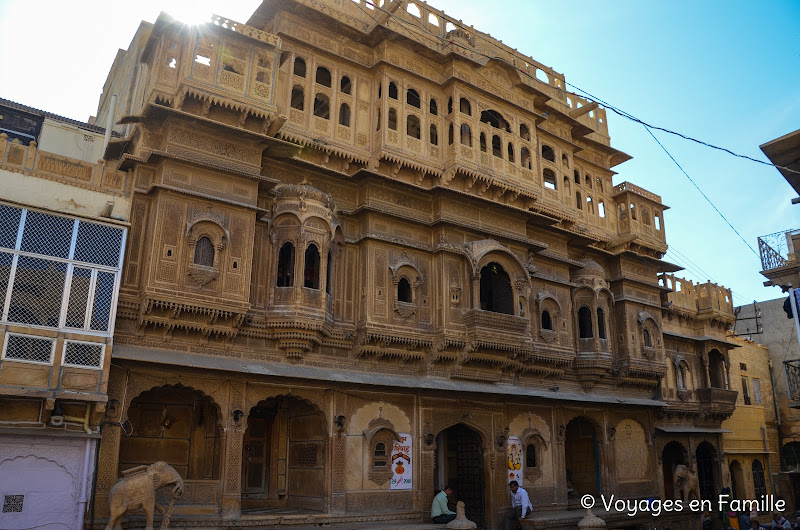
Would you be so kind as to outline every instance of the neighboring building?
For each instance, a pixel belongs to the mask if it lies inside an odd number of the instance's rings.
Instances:
[[[661,197],[627,182],[612,186],[613,167],[631,157],[610,146],[605,110],[565,90],[564,76],[421,2],[391,3],[382,9],[362,0],[277,0],[260,6],[246,25],[218,17],[212,24],[189,28],[162,14],[154,25],[144,24],[111,69],[96,121],[112,116],[121,135],[106,151],[131,177],[133,199],[108,394],[117,403],[102,434],[96,495],[97,517],[108,517],[107,493],[124,469],[165,459],[185,477],[185,493],[172,520],[196,526],[222,526],[221,517],[256,525],[428,519],[432,496],[451,481],[480,527],[495,527],[506,506],[509,475],[520,476],[537,509],[526,525],[549,520],[548,528],[574,528],[584,511],[570,511],[583,493],[614,494],[624,499],[673,498],[672,473],[679,462],[699,470],[703,495],[713,499],[726,482],[721,422],[733,414],[738,394],[729,385],[731,347],[725,332],[734,319],[729,291],[710,283],[696,286],[669,274],[679,269],[661,259],[667,249]],[[697,516],[690,512],[662,516],[663,528],[676,528]],[[608,514],[626,525],[652,523],[650,515]]]
[[[102,416],[108,412],[106,394],[123,251],[130,208],[130,184],[126,173],[103,161],[104,129],[0,99],[0,316],[0,500],[4,503],[0,518],[1,528],[82,527],[90,490]]]
[[[731,340],[740,346],[730,353],[730,371],[731,387],[739,390],[735,411],[731,418],[722,423],[722,428],[731,432],[723,433],[723,446],[728,472],[731,478],[731,490],[734,497],[740,499],[760,499],[762,495],[777,493],[772,484],[772,475],[780,470],[778,433],[771,378],[770,353],[769,348],[732,335]]]
[[[784,369],[784,362],[800,359],[800,348],[796,337],[794,320],[788,319],[783,307],[786,297],[757,303],[757,307],[760,312],[761,333],[755,333],[749,336],[758,343],[765,345],[769,350],[772,373],[774,400],[779,428],[781,466],[772,468],[774,473],[780,473],[775,479],[776,486],[783,498],[792,501],[790,505],[800,510],[800,452],[800,412],[792,404],[797,398],[791,399],[787,390],[787,375]],[[737,318],[743,323],[736,326],[742,328],[748,326],[755,331],[755,307],[750,304],[737,308]]]

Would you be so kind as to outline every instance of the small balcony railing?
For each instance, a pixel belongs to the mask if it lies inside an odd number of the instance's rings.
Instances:
[[[782,267],[797,259],[794,246],[794,240],[800,241],[800,229],[793,229],[758,237],[759,252],[762,266],[762,270],[770,270]]]

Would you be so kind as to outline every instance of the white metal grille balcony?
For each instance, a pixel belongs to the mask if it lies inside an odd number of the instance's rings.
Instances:
[[[800,239],[800,230],[796,230],[783,231],[763,236],[758,237],[759,251],[763,271],[779,268],[787,265],[791,261],[796,259],[795,254],[796,250],[800,250],[794,248],[794,239]]]
[[[114,311],[119,287],[122,254],[126,234],[124,228],[0,204],[0,314],[0,322],[63,330],[79,330],[85,333],[109,336],[113,330]]]
[[[55,340],[53,339],[8,333],[6,335],[2,358],[11,360],[38,363],[51,364],[55,344]]]
[[[84,368],[102,368],[104,349],[104,345],[100,344],[65,340],[63,363],[65,365],[76,366]]]

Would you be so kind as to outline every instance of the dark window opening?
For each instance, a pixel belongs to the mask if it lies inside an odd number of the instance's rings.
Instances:
[[[580,175],[578,170],[577,169],[573,171],[574,178],[574,182],[577,184],[580,184]]]
[[[544,310],[541,315],[541,328],[545,330],[553,330],[552,320],[549,311]]]
[[[525,140],[530,141],[531,137],[530,135],[530,131],[527,125],[521,123],[520,128],[520,136]]]
[[[339,110],[339,124],[345,126],[350,127],[350,107],[346,103],[342,103]]]
[[[330,110],[329,101],[328,97],[323,94],[316,94],[314,102],[314,109],[313,114],[318,117],[325,119],[330,119]]]
[[[213,267],[215,250],[210,238],[203,236],[196,242],[194,257],[194,264],[209,267]]]
[[[511,132],[509,122],[503,118],[502,114],[494,110],[481,111],[481,115],[480,122],[487,123],[493,127],[504,130],[509,133]]]
[[[452,97],[450,97],[448,98],[447,109],[447,113],[448,115],[452,113],[453,111],[453,101]]]
[[[448,131],[448,145],[452,145],[454,141],[454,128],[452,122],[449,126]]]
[[[397,113],[396,109],[392,108],[389,109],[388,120],[388,128],[392,130],[397,130]]]
[[[381,442],[380,442],[375,445],[374,454],[373,466],[382,468],[387,467],[388,462],[387,457],[386,444]]]
[[[529,443],[526,448],[525,459],[525,463],[526,467],[533,468],[537,466],[536,457],[536,448],[533,443]]]
[[[330,295],[332,291],[332,277],[333,279],[332,270],[332,255],[330,250],[327,255],[326,276],[326,294]]]
[[[582,197],[581,196],[580,192],[576,192],[576,205],[578,209],[583,209]]]
[[[421,139],[421,130],[420,121],[418,117],[410,114],[407,118],[407,135],[417,139]]]
[[[605,324],[604,310],[598,307],[597,310],[598,335],[600,339],[606,339]]]
[[[398,91],[397,86],[394,82],[390,82],[389,87],[389,98],[397,100],[398,98]]]
[[[411,287],[409,281],[405,278],[401,278],[398,284],[397,291],[397,300],[401,302],[412,303],[412,294]]]
[[[487,145],[485,133],[481,132],[480,135],[480,148],[481,152],[486,152],[487,150]]]
[[[644,346],[647,347],[653,347],[653,344],[651,335],[649,330],[645,328],[644,330],[643,328],[643,338]]]
[[[492,262],[485,266],[481,269],[480,290],[480,304],[482,310],[513,315],[514,309],[513,293],[509,276],[500,264]]]
[[[552,147],[551,147],[547,145],[542,145],[541,152],[542,157],[546,160],[553,162],[555,161],[555,153]]]
[[[578,315],[579,325],[579,338],[593,338],[592,321],[592,317],[590,308],[584,306],[579,309]]]
[[[316,83],[329,88],[332,86],[332,80],[330,71],[326,68],[321,66],[317,68],[315,81]]]
[[[502,150],[500,137],[497,135],[493,135],[492,139],[493,155],[496,157],[502,157]]]
[[[543,169],[543,180],[545,188],[553,190],[557,189],[555,173],[549,169]]]
[[[429,105],[429,112],[433,115],[438,115],[438,105],[435,99],[431,98]]]
[[[310,244],[305,251],[304,270],[304,287],[314,289],[319,289],[320,269],[320,256],[319,251],[316,245]]]
[[[469,102],[466,98],[461,98],[460,101],[460,112],[471,116],[471,106]]]
[[[290,242],[284,243],[279,252],[276,287],[289,287],[293,286],[294,263],[295,256],[294,245]]]
[[[340,81],[340,91],[345,94],[351,94],[352,86],[350,79],[346,76],[343,76]]]
[[[304,95],[303,88],[299,86],[295,86],[292,90],[291,99],[291,107],[298,110],[304,110]]]
[[[462,145],[466,145],[472,148],[472,143],[471,130],[468,124],[462,124],[460,128],[461,132],[461,136],[460,141]]]
[[[430,144],[434,145],[438,145],[438,133],[436,125],[431,125],[430,128]]]
[[[508,157],[508,161],[513,163],[515,160],[514,147],[513,145],[510,141],[507,146]]]
[[[521,152],[521,166],[526,169],[532,169],[532,164],[530,152],[527,147],[522,147]]]
[[[306,76],[306,64],[303,59],[298,57],[299,58],[295,58],[294,65],[294,70],[293,68],[294,75],[305,78]]]
[[[421,102],[419,94],[415,89],[407,89],[407,104],[408,104],[416,108],[421,108]]]

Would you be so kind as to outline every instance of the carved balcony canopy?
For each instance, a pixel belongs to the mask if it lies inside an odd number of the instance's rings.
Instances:
[[[718,388],[704,388],[696,390],[696,395],[701,405],[701,412],[705,417],[719,419],[723,420],[729,418],[735,410],[738,393],[737,391]]]

